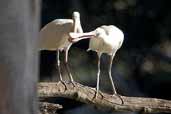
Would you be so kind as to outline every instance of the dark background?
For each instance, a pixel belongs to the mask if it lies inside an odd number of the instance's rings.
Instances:
[[[134,96],[153,97],[167,99],[171,99],[171,39],[170,41],[171,33],[171,9],[169,0],[43,0],[42,4],[41,21],[41,28],[45,25],[55,19],[66,18],[72,18],[72,11],[79,11],[81,15],[81,21],[83,29],[85,32],[93,30],[98,27],[102,25],[114,25],[121,29],[124,33],[125,37],[124,42],[121,49],[117,52],[113,62],[113,67],[112,72],[113,78],[119,94],[129,96]],[[73,76],[76,81],[88,86],[95,87],[96,85],[97,59],[96,53],[91,51],[86,53],[88,46],[89,40],[84,40],[77,43],[72,46],[69,53],[69,63],[71,67]],[[56,81],[59,79],[56,71],[55,64],[56,52],[45,51],[41,51],[40,55],[40,81]],[[58,113],[62,113],[69,114],[67,113],[79,114],[92,113],[90,114],[98,113],[105,114],[108,112],[101,112],[90,106],[84,105],[80,103],[70,100],[61,98],[55,99],[54,98],[49,101],[63,104],[64,108]],[[107,74],[107,70],[109,57],[105,53],[102,57],[101,61],[102,67],[101,65],[102,73],[101,75],[100,90],[111,94],[111,88]],[[67,81],[67,78],[65,71],[62,72]],[[61,55],[61,60],[63,60],[63,55]]]

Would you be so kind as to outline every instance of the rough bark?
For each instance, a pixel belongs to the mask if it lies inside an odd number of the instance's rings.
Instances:
[[[56,111],[62,108],[62,105],[56,104],[45,102],[41,102],[39,103],[39,107],[40,111],[39,114],[56,114]]]
[[[64,83],[60,82],[56,83],[49,83],[43,82],[45,83],[39,83],[38,86],[38,93],[40,98],[49,97],[62,97],[69,98],[88,104],[94,105],[96,108],[107,111],[122,111],[127,112],[125,111],[142,112],[148,113],[165,112],[171,112],[171,101],[167,100],[152,98],[133,97],[129,97],[123,96],[118,97],[118,95],[112,95],[114,96],[104,93],[100,92],[100,93],[96,99],[94,97],[95,93],[95,89],[90,87],[84,86],[80,84],[76,83],[74,87],[72,83]],[[123,105],[120,98],[121,97],[124,102]]]

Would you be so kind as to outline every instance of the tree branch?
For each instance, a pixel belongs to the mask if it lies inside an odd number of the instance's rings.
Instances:
[[[38,93],[40,98],[47,97],[62,97],[74,99],[76,100],[84,103],[93,105],[98,108],[107,111],[138,111],[151,113],[162,112],[171,112],[171,101],[167,100],[158,99],[154,98],[148,98],[134,97],[130,97],[122,96],[118,97],[118,95],[112,95],[114,96],[104,93],[100,92],[100,93],[96,99],[94,97],[95,93],[95,89],[90,87],[84,86],[80,84],[76,83],[74,87],[72,83],[64,83],[60,82],[56,83],[49,83],[43,82],[45,83],[39,83],[38,88]],[[123,105],[120,97],[123,99],[124,103]]]

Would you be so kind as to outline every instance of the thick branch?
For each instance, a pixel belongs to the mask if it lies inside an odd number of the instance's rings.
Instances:
[[[44,97],[64,97],[74,99],[76,100],[84,103],[93,105],[98,108],[101,109],[108,111],[139,111],[152,113],[157,112],[171,112],[171,101],[153,98],[147,98],[135,97],[131,97],[121,96],[119,97],[116,95],[111,96],[111,95],[104,93],[100,92],[100,93],[96,99],[94,99],[95,91],[95,90],[96,89],[85,86],[82,85],[77,83],[74,87],[72,83],[65,83],[60,82],[56,83],[39,83],[38,88],[39,97],[41,98]],[[123,105],[120,98],[120,97],[123,99],[124,103]]]

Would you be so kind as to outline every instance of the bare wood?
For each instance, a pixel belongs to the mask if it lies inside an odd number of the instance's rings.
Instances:
[[[84,103],[93,105],[99,109],[107,111],[125,111],[123,112],[130,111],[136,112],[139,111],[148,113],[165,112],[171,112],[171,101],[167,100],[152,98],[133,97],[119,96],[123,99],[124,103],[123,105],[120,99],[117,95],[112,95],[114,96],[104,93],[100,92],[100,93],[95,100],[94,97],[95,93],[95,89],[90,87],[84,86],[80,84],[75,84],[75,88],[72,83],[64,83],[60,82],[54,83],[49,83],[43,82],[45,83],[39,83],[38,88],[38,93],[40,98],[49,97],[62,97],[74,99],[76,100]]]
[[[39,102],[40,113],[38,114],[56,114],[56,111],[63,108],[62,105],[52,103],[44,102]]]

